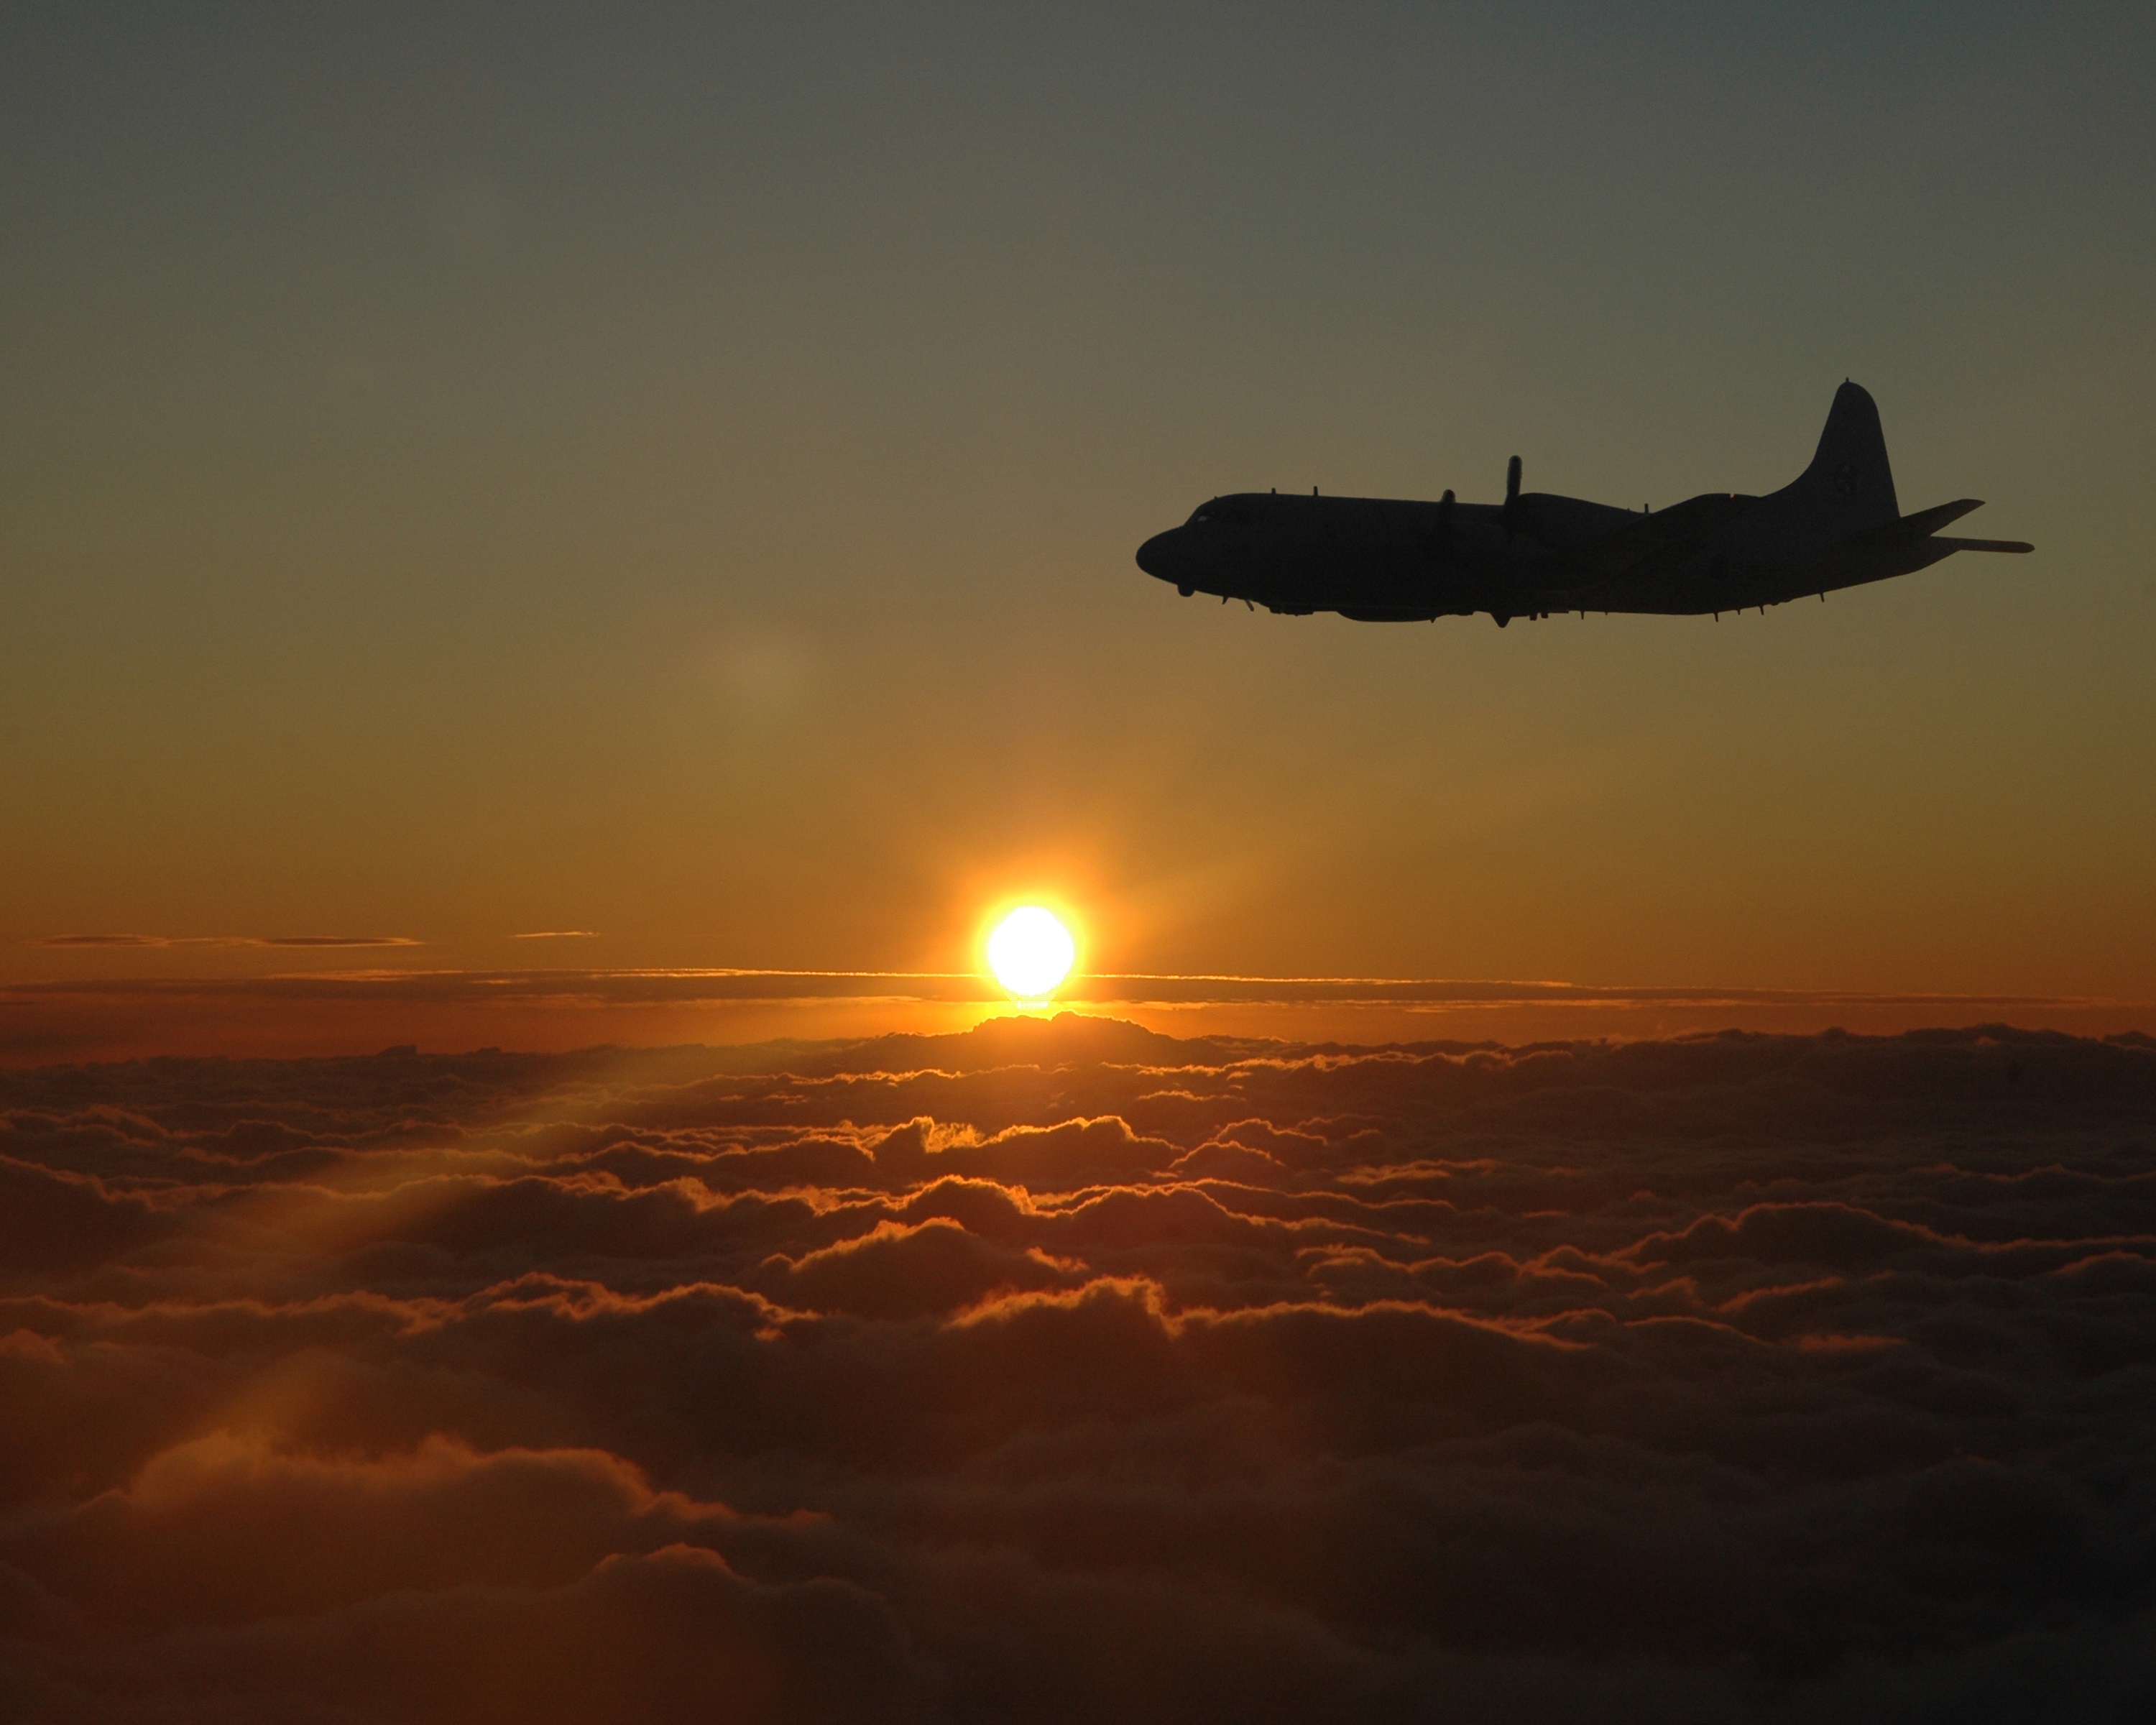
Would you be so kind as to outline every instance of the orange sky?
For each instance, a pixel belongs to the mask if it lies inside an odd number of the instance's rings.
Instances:
[[[1943,38],[1876,17],[1702,24],[1678,39],[1622,13],[1548,21],[1261,13],[1228,33],[1191,19],[1118,34],[1056,19],[860,21],[836,49],[805,22],[607,31],[567,21],[234,22],[210,8],[100,33],[64,13],[15,19],[0,64],[0,179],[15,237],[0,294],[13,355],[0,409],[12,502],[0,521],[0,984],[145,982],[331,968],[971,970],[983,909],[1018,894],[1058,896],[1084,918],[1088,969],[1120,973],[1563,979],[1601,987],[2155,999],[2155,511],[2141,477],[2155,397],[2145,28],[1976,9]],[[1801,468],[1845,375],[1878,398],[1904,506],[1984,496],[1974,531],[2033,539],[2034,558],[1974,560],[1764,617],[1372,626],[1183,603],[1132,565],[1136,543],[1215,491],[1263,485],[1489,499],[1517,451],[1533,485],[1629,504],[1779,485]],[[174,940],[372,937],[401,947],[43,944],[119,933]]]

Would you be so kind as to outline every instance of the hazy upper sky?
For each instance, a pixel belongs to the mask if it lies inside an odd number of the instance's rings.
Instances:
[[[425,8],[13,6],[0,33],[0,977],[290,964],[267,948],[49,949],[53,935],[402,937],[324,962],[962,967],[989,901],[1039,891],[1079,910],[1095,969],[1516,977],[1778,987],[2156,993],[2156,14],[2145,7],[1711,7]],[[1135,545],[1216,491],[1259,487],[1493,500],[1517,451],[1530,485],[1635,506],[1793,478],[1845,376],[1877,398],[1903,507],[1987,498],[1964,531],[2034,540],[2033,557],[1977,558],[1763,616],[1372,626],[1183,601],[1133,567]]]

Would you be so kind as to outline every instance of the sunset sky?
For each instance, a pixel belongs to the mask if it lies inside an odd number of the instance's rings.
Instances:
[[[1075,911],[1092,972],[1544,979],[1612,986],[2156,999],[2156,22],[2140,7],[1369,7],[790,8],[14,7],[0,23],[0,448],[9,504],[0,514],[0,982],[13,985],[346,968],[973,971],[990,905],[1043,895]],[[1903,507],[1984,497],[1968,531],[2035,541],[2034,557],[1977,558],[1763,616],[1373,626],[1182,601],[1133,567],[1135,545],[1216,491],[1260,488],[1492,501],[1515,452],[1534,486],[1635,506],[1794,477],[1845,376],[1878,399]],[[361,937],[410,946],[42,945],[121,933],[191,942]]]
[[[2126,1724],[2156,1717],[2156,7],[2140,5],[494,5],[13,4],[0,18],[0,1718],[69,1725],[1215,1725]],[[1845,378],[1876,398],[1903,511],[1981,497],[1968,533],[2034,545],[1755,614],[1362,624],[1178,598],[1133,552],[1215,494],[1251,490],[1496,502],[1517,454],[1528,487],[1635,509],[1794,479]]]

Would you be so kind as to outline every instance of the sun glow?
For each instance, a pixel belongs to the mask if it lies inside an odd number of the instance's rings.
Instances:
[[[1075,957],[1075,939],[1055,915],[1040,906],[1026,905],[1011,911],[988,936],[986,950],[988,966],[1002,987],[1020,1000],[1039,1000],[1051,995],[1070,972]]]

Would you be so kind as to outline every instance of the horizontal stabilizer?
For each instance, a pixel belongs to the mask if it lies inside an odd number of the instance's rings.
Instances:
[[[2008,553],[2029,553],[2035,549],[2032,544],[2024,542],[1953,537],[1940,536],[1931,538],[1932,544],[1950,547],[1953,550]]]
[[[1962,499],[1933,507],[1902,518],[1899,525],[1912,536],[1933,535],[1946,526],[1982,506],[1982,500]]]
[[[1892,520],[1849,536],[1849,544],[1860,547],[1876,547],[1904,543],[1934,534],[1940,528],[1982,506],[1981,500],[1961,499]]]

